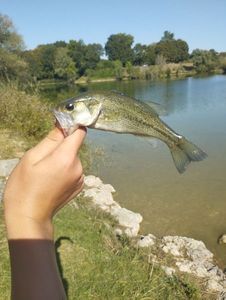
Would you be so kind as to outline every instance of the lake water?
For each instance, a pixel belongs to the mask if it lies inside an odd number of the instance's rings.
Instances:
[[[91,144],[103,148],[106,154],[105,159],[100,161],[96,175],[102,178],[105,183],[110,183],[116,188],[115,200],[125,207],[143,215],[144,219],[142,226],[142,233],[152,233],[158,236],[169,235],[181,235],[203,240],[209,249],[214,252],[219,263],[222,267],[226,267],[226,245],[217,245],[217,239],[222,233],[226,233],[226,75],[200,78],[188,78],[180,80],[153,82],[148,81],[112,82],[88,85],[88,89],[104,89],[117,90],[144,101],[152,100],[161,104],[167,109],[167,115],[161,118],[178,133],[182,134],[205,151],[208,155],[207,159],[201,162],[190,164],[186,172],[182,176],[177,172],[169,151],[165,144],[158,142],[153,142],[145,138],[140,138],[130,135],[122,135],[94,130],[88,130],[88,140]],[[57,92],[58,100],[73,95],[73,89],[63,93]]]

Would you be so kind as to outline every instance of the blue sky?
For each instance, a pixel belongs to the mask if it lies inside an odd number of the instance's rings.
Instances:
[[[184,39],[188,43],[190,51],[196,48],[205,49],[209,49],[213,48],[217,51],[226,51],[226,0],[113,0],[44,0],[0,0],[0,12],[9,16],[13,21],[19,33],[24,37],[25,43],[28,49],[35,48],[38,44],[42,44],[54,42],[58,40],[83,39],[85,43],[100,43],[104,45],[110,35],[121,32],[133,35],[136,43],[148,44],[159,41],[165,30],[173,32],[176,38]]]

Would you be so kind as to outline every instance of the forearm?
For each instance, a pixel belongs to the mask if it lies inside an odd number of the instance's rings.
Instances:
[[[33,300],[66,299],[65,293],[57,266],[56,260],[54,243],[52,240],[30,239],[19,239],[15,240],[9,240],[9,247],[11,266],[11,280],[12,284],[11,291],[13,300]]]
[[[33,220],[24,217],[7,214],[6,219],[6,223],[8,238],[11,267],[11,288],[12,300],[33,300],[66,299],[65,293],[57,266],[53,236],[53,227],[50,221],[45,224],[40,224]]]

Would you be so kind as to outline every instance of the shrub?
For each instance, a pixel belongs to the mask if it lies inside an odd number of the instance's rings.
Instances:
[[[6,85],[0,85],[0,129],[9,129],[13,131],[17,132],[27,139],[32,140],[36,140],[41,138],[47,133],[51,126],[51,114],[46,103],[45,103],[36,95],[30,95],[24,92],[19,90],[15,84],[10,84]]]

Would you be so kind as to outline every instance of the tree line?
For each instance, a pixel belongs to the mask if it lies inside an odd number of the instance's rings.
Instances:
[[[112,77],[120,78],[120,73],[124,67],[130,68],[134,66],[142,66],[161,65],[169,63],[178,63],[190,60],[198,72],[211,72],[219,63],[219,57],[225,57],[223,53],[221,56],[214,50],[204,50],[196,49],[190,55],[188,43],[181,39],[175,39],[174,34],[166,30],[162,37],[158,42],[147,45],[138,43],[134,45],[134,38],[131,34],[121,33],[113,34],[108,37],[104,47],[100,43],[85,44],[83,40],[57,41],[55,43],[39,45],[34,50],[26,50],[22,36],[18,34],[10,18],[7,16],[0,14],[0,77],[5,80],[18,79],[24,81],[28,80],[59,79],[72,81],[83,76]],[[104,54],[108,59],[103,59]]]

